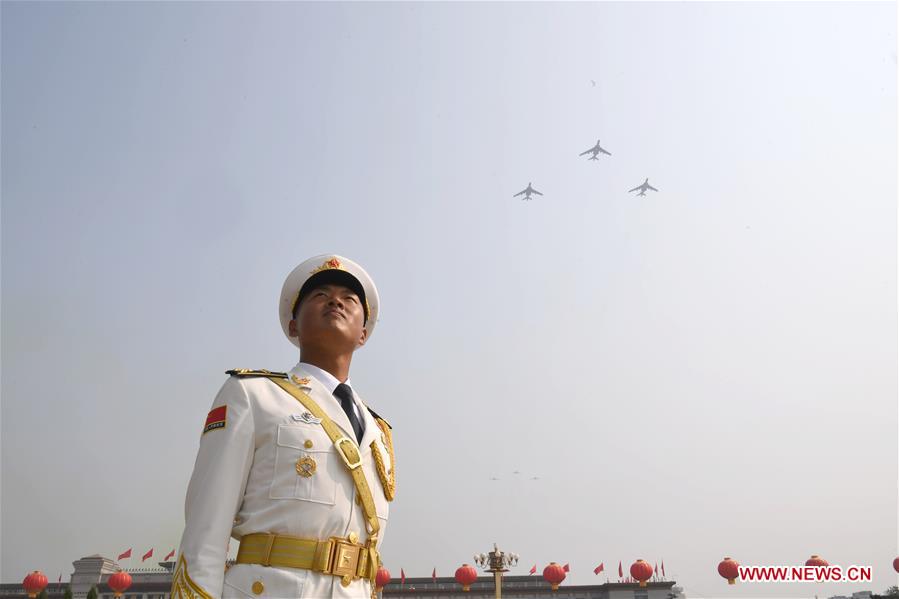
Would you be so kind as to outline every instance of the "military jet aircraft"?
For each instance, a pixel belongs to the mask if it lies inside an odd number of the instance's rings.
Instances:
[[[600,140],[597,140],[597,144],[593,147],[579,154],[579,156],[582,156],[592,152],[592,156],[588,160],[598,160],[597,155],[600,152],[605,154],[611,156],[611,153],[600,147]]]
[[[635,191],[640,191],[639,196],[645,196],[646,194],[645,192],[648,190],[658,191],[659,190],[651,186],[648,182],[648,178],[646,178],[644,182],[640,185],[628,191],[629,193]]]
[[[517,197],[522,195],[526,195],[522,200],[530,200],[532,194],[534,194],[542,196],[542,193],[532,188],[530,181],[526,189],[518,193],[513,195],[513,197]]]

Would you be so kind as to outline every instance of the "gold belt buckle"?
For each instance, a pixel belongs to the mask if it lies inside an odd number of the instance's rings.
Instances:
[[[339,454],[347,467],[351,470],[358,468],[362,464],[361,456],[361,452],[352,440],[345,436],[336,440],[334,444]],[[351,451],[355,451],[355,459],[351,460],[343,446],[344,443],[349,443]]]
[[[331,537],[332,553],[330,574],[341,577],[341,584],[346,587],[351,583],[353,579],[358,577],[357,573],[357,569],[360,558],[361,548],[359,545],[342,538],[336,537]]]

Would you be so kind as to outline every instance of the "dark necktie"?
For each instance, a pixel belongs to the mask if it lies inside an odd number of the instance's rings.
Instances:
[[[360,443],[363,435],[363,429],[362,425],[357,417],[355,411],[351,387],[341,382],[335,389],[333,394],[340,400],[341,406],[346,414],[351,424],[357,440],[357,444]]]

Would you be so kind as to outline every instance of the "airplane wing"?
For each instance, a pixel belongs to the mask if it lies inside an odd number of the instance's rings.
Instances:
[[[579,154],[579,156],[582,156],[591,153],[593,150],[593,148],[591,148]]]
[[[526,189],[518,193],[513,195],[513,197],[516,197],[525,194],[527,190]]]
[[[599,151],[607,155],[611,156],[612,154],[609,152],[601,148],[599,148]]]
[[[637,190],[641,189],[642,185],[629,190],[627,191],[630,192],[637,191]]]
[[[659,190],[655,188],[650,185],[647,184],[646,186],[648,190],[649,189],[654,191],[658,191]]]
[[[540,192],[535,190],[532,190],[534,194],[540,195],[543,196],[541,195],[545,195]]]

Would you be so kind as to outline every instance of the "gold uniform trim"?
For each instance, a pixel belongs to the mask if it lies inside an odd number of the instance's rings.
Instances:
[[[258,370],[239,368],[226,371],[226,374],[239,377],[260,377],[277,378],[287,378],[287,373],[279,372],[274,372],[263,369]]]
[[[393,445],[391,428],[387,422],[380,418],[374,419],[383,434],[382,438],[387,449],[390,459],[391,467],[389,475],[386,471],[386,467],[381,452],[374,441],[371,444],[372,454],[374,458],[376,469],[384,490],[385,496],[388,502],[392,502],[395,496],[396,484],[396,464]]]
[[[171,599],[213,599],[213,597],[204,590],[190,578],[185,557],[181,555],[177,564],[173,577],[171,592]]]

